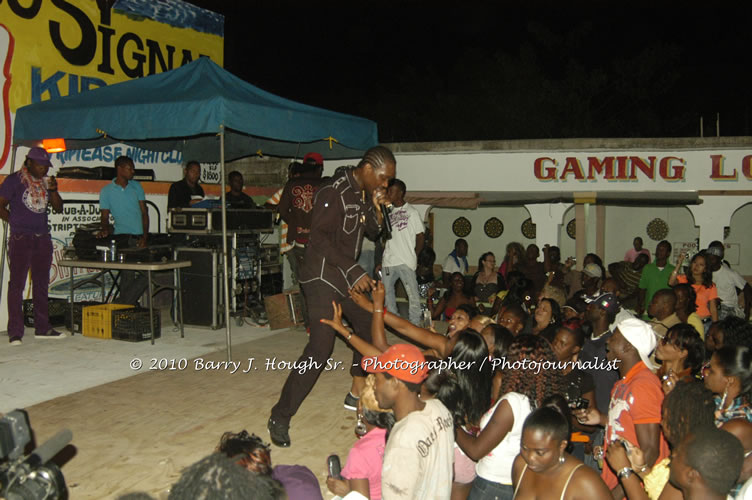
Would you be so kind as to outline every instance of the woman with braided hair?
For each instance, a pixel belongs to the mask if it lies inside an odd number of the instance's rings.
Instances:
[[[456,435],[456,442],[469,458],[479,461],[476,469],[477,475],[467,500],[478,500],[498,498],[511,499],[514,493],[511,474],[513,462],[519,451],[523,422],[532,410],[540,406],[546,397],[563,392],[562,374],[556,363],[556,357],[548,341],[539,336],[529,335],[520,335],[513,340],[504,359],[503,374],[500,393],[504,395],[480,419],[481,432],[475,437],[459,431]]]

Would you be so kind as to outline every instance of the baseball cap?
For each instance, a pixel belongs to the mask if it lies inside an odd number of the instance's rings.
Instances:
[[[709,246],[705,252],[709,255],[717,256],[718,257],[722,257],[723,255],[723,249],[717,246]]]
[[[428,375],[428,367],[424,356],[416,346],[409,344],[396,344],[391,346],[379,356],[373,357],[363,358],[361,362],[362,369],[370,373],[387,373],[401,381],[418,384],[422,383]]]
[[[314,152],[308,152],[303,158],[303,164],[309,163],[313,163],[320,166],[323,166],[324,162],[323,156],[321,154]]]
[[[601,309],[607,312],[614,313],[618,312],[619,308],[619,304],[617,299],[614,294],[610,293],[603,293],[595,299],[592,303]]]
[[[41,165],[50,167],[52,166],[49,153],[44,149],[40,147],[32,147],[27,155],[26,159],[30,159]]]
[[[600,278],[603,276],[601,268],[597,264],[591,263],[584,266],[583,273],[591,277]]]
[[[616,327],[627,341],[636,348],[641,359],[649,369],[655,370],[656,366],[652,363],[649,357],[656,347],[656,335],[653,329],[648,323],[636,318],[628,318],[619,323]]]

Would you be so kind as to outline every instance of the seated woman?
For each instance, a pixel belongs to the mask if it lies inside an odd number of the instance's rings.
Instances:
[[[698,375],[703,363],[705,350],[703,342],[695,328],[688,324],[680,323],[670,328],[658,343],[654,356],[663,363],[656,374],[662,381],[662,386],[664,393],[670,392],[679,381],[692,381]]]
[[[569,424],[567,416],[562,414],[558,406],[544,406],[531,413],[524,421],[519,455],[515,458],[512,471],[515,499],[543,499],[558,498],[562,500],[589,499],[599,499],[608,500],[612,498],[610,490],[594,470],[584,466],[584,463],[566,452],[569,438]]]
[[[689,268],[685,274],[678,274],[686,257],[686,253],[682,253],[679,257],[676,268],[669,277],[668,285],[673,286],[679,283],[687,283],[691,285],[695,291],[696,295],[697,314],[703,322],[706,332],[712,322],[718,321],[717,298],[717,289],[712,280],[712,272],[709,267],[704,253],[700,252],[692,257]]]
[[[606,455],[606,459],[611,468],[617,472],[624,471],[621,475],[620,481],[628,500],[683,500],[683,494],[668,482],[671,457],[665,458],[651,467],[647,466],[641,449],[627,441],[622,441],[623,446],[609,446]],[[671,448],[675,450],[684,437],[698,429],[706,428],[713,425],[715,403],[712,394],[698,381],[679,382],[674,390],[667,394],[663,402],[661,424],[662,431]]]
[[[375,397],[374,388],[375,376],[369,375],[361,392],[358,407],[358,419],[355,431],[359,438],[350,451],[344,467],[341,472],[343,479],[327,478],[327,488],[333,493],[342,497],[355,490],[369,500],[381,500],[381,471],[386,440],[395,420],[392,410],[384,410],[379,407]]]
[[[698,332],[703,340],[705,337],[705,331],[702,321],[695,311],[697,310],[696,299],[696,294],[694,288],[689,284],[683,284],[679,283],[673,287],[676,297],[675,312],[682,323],[686,323],[692,325]]]
[[[496,272],[496,261],[493,252],[486,252],[479,257],[478,266],[478,270],[473,276],[470,287],[478,303],[479,310],[483,312],[485,308],[490,308],[496,298],[498,292],[506,289],[506,284],[502,275]]]
[[[734,316],[727,316],[726,318],[712,324],[705,338],[706,355],[709,356],[716,350],[724,346],[729,345],[733,346],[737,345],[752,346],[752,324],[742,318]]]
[[[269,476],[281,483],[290,498],[322,499],[319,483],[316,477],[310,469],[301,465],[279,465],[272,468],[270,446],[262,441],[259,437],[244,430],[239,433],[225,432],[221,437],[220,442],[215,451],[235,460],[237,464],[258,475]]]
[[[427,305],[433,320],[439,320],[442,316],[446,319],[451,318],[455,310],[461,305],[465,304],[475,306],[475,300],[473,296],[467,293],[465,286],[465,280],[462,273],[456,272],[451,275],[449,289],[434,306],[434,299],[435,289],[430,289],[428,293]]]
[[[561,324],[561,316],[559,304],[555,300],[548,298],[541,298],[535,310],[531,330],[532,335],[540,335],[550,342],[552,342],[558,328]]]
[[[709,363],[703,372],[704,385],[715,394],[716,407],[715,418],[716,425],[720,427],[723,423],[739,418],[752,422],[752,407],[750,395],[752,388],[752,351],[749,347],[737,346],[726,346],[714,352]]]
[[[541,337],[529,335],[520,335],[513,340],[507,353],[500,391],[503,395],[480,419],[481,432],[476,436],[471,436],[465,433],[456,433],[456,442],[469,458],[479,461],[476,470],[477,476],[467,499],[471,500],[497,497],[511,498],[513,494],[511,469],[513,461],[519,451],[520,439],[524,420],[534,407],[540,406],[543,400],[552,394],[562,392],[561,372],[556,366],[554,354],[549,343]],[[519,368],[524,359],[529,364],[551,362],[553,368],[537,373]]]

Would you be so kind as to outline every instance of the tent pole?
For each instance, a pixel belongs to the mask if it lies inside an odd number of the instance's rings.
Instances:
[[[231,336],[230,305],[230,295],[229,278],[232,274],[229,268],[230,259],[228,259],[227,234],[226,209],[226,192],[225,169],[225,141],[224,126],[220,124],[220,162],[221,184],[221,209],[222,231],[223,265],[223,277],[225,317],[226,343],[227,361],[232,361]]]
[[[8,238],[9,222],[3,222],[3,230],[2,249],[0,252],[0,302],[2,298],[2,284],[3,284],[7,244]],[[18,146],[15,143],[12,147],[10,169],[9,175],[14,173],[15,162],[17,149]]]

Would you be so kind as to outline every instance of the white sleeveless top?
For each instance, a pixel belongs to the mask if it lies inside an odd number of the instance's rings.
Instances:
[[[512,428],[497,446],[487,455],[478,461],[476,467],[477,475],[489,481],[507,485],[512,485],[512,468],[514,460],[519,453],[523,423],[526,418],[532,411],[528,398],[521,394],[513,392],[506,394],[489,410],[483,416],[480,421],[480,426],[483,430],[493,415],[501,401],[506,400],[512,409],[514,420]]]

